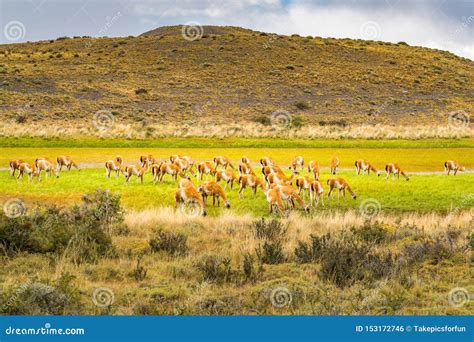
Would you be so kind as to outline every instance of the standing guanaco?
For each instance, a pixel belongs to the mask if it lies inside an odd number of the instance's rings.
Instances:
[[[301,195],[302,190],[303,192],[303,199],[305,196],[305,192],[310,193],[310,190],[312,182],[311,178],[308,176],[299,176],[296,180],[295,184],[299,194]]]
[[[361,159],[360,159],[356,161],[355,164],[357,175],[360,175],[361,171],[370,175],[370,171],[371,171],[375,172],[377,176],[380,176],[380,171],[375,168],[369,161]]]
[[[208,175],[211,174],[213,174],[212,175],[216,173],[216,169],[214,168],[210,162],[200,162],[202,163],[198,164],[197,171],[198,169],[198,176],[199,180],[202,180],[203,179],[203,175],[206,175],[206,180],[208,179]]]
[[[230,208],[230,203],[226,196],[224,191],[220,185],[214,181],[207,181],[209,182],[204,182],[200,187],[199,185],[198,190],[202,195],[204,203],[207,204],[207,198],[208,196],[212,196],[213,200],[213,207],[215,204],[217,200],[217,206],[220,206],[220,197],[224,201],[224,205],[226,208]]]
[[[244,155],[241,159],[241,163],[246,164],[250,166],[250,162],[251,163],[249,158],[245,156]]]
[[[282,184],[291,185],[296,175],[298,175],[298,172],[293,172],[291,176],[289,177],[285,174],[282,172],[274,172],[269,174],[269,175],[265,177],[265,181],[266,181],[268,185],[275,184]]]
[[[330,164],[330,173],[334,175],[336,174],[339,166],[339,159],[337,157],[333,157]]]
[[[150,154],[146,155],[141,155],[140,157],[140,161],[141,167],[145,167],[146,164],[151,165],[155,164],[156,162],[155,158]]]
[[[297,167],[300,167],[302,171],[303,169],[304,171],[304,158],[301,156],[295,156],[297,157],[293,158],[289,167],[290,170],[293,169],[293,171],[297,171]]]
[[[61,172],[63,166],[67,168],[68,171],[70,171],[72,166],[73,167],[76,168],[78,171],[79,169],[78,165],[74,162],[70,156],[58,156],[57,159],[57,166],[58,172]]]
[[[144,174],[148,171],[149,167],[148,161],[146,161],[144,166],[130,165],[125,167],[124,171],[123,171],[125,178],[126,183],[128,184],[132,176],[134,175],[137,177],[137,181],[140,181],[141,184],[143,184],[143,178]]]
[[[196,176],[194,172],[192,170],[191,165],[187,159],[181,158],[177,158],[179,159],[175,159],[173,163],[174,164],[185,174],[188,172],[194,177]]]
[[[229,165],[232,169],[236,169],[234,167],[228,158],[224,156],[216,156],[213,160],[215,164],[215,168],[216,170],[218,166],[222,166],[225,170]]]
[[[338,199],[340,199],[340,197],[341,191],[345,199],[345,190],[347,189],[351,195],[354,200],[355,200],[357,196],[356,195],[353,191],[349,185],[346,180],[340,177],[336,177],[336,178],[329,179],[327,182],[328,187],[329,185],[328,199],[331,199],[332,193],[335,188],[338,189]]]
[[[255,175],[250,174],[248,175],[243,175],[239,177],[238,182],[240,187],[239,188],[238,194],[239,198],[241,198],[243,190],[247,187],[248,187],[252,188],[254,196],[255,195],[258,187],[264,189],[264,183],[259,177]]]
[[[283,172],[279,166],[275,165],[271,166],[266,166],[262,167],[262,173],[264,177],[265,177],[272,173],[283,173]]]
[[[296,208],[295,207],[295,202],[296,200],[307,213],[311,207],[304,202],[304,201],[295,189],[290,185],[283,185],[279,184],[281,185],[272,185],[272,187],[279,190],[282,200],[286,202],[288,207],[292,209]]]
[[[56,169],[51,161],[45,158],[37,158],[35,162],[35,166],[37,170],[38,174],[38,179],[40,182],[41,178],[41,172],[44,171],[45,173],[46,178],[47,178],[53,174],[58,178],[59,176],[58,170]]]
[[[194,185],[188,180],[183,179],[179,182],[179,186],[175,193],[175,208],[177,208],[179,204],[184,205],[195,205],[197,204],[200,208],[202,217],[207,215],[204,201],[201,195]]]
[[[114,160],[110,160],[105,163],[106,173],[106,177],[109,178],[110,178],[110,174],[112,171],[116,173],[116,177],[118,178],[120,173],[122,170],[122,165],[123,161],[122,157],[118,155],[119,156],[116,156]]]
[[[269,166],[273,166],[277,164],[269,157],[265,156],[266,157],[261,158],[260,163],[263,166],[261,167]]]
[[[321,199],[322,205],[323,207],[324,205],[324,197],[323,195],[324,189],[321,182],[317,180],[316,180],[311,183],[310,188],[310,203],[312,206],[315,200],[316,200],[315,208],[318,204],[319,203],[319,199]]]
[[[159,164],[154,164],[151,169],[153,177],[153,182],[155,185],[157,181],[163,182],[164,180],[164,176],[167,174],[171,175],[173,181],[177,180],[178,175],[183,178],[187,178],[185,174],[176,164],[169,162],[166,161]]]
[[[449,176],[451,171],[454,171],[454,175],[456,175],[458,171],[465,171],[465,167],[461,165],[458,161],[450,160],[449,160],[444,163],[444,167],[445,173]]]
[[[187,156],[175,155],[171,155],[170,158],[171,163],[175,163],[174,162],[179,159],[184,160],[188,163],[189,167],[189,172],[193,174],[194,161],[191,157]]]
[[[279,189],[275,188],[269,188],[265,190],[264,191],[267,202],[269,206],[269,213],[272,214],[275,207],[280,214],[284,214],[284,210],[285,210]]]
[[[251,164],[242,163],[239,164],[239,169],[240,175],[251,174],[256,174],[250,165]]]
[[[390,174],[394,174],[393,175],[394,180],[396,175],[397,176],[397,180],[398,178],[399,180],[400,174],[407,180],[405,181],[409,181],[409,178],[400,167],[398,164],[394,163],[390,163],[385,166],[386,174],[386,179],[388,180],[390,176]]]
[[[223,179],[226,183],[224,190],[226,190],[228,185],[230,184],[230,188],[232,189],[233,187],[233,183],[236,182],[237,182],[237,177],[234,172],[230,170],[225,170],[227,171],[218,171],[215,173],[216,181],[217,182],[219,183]]]
[[[28,174],[28,182],[30,182],[33,177],[37,177],[39,182],[40,180],[39,174],[38,170],[35,165],[30,166],[28,163],[22,162],[18,167],[19,172],[17,178],[18,183],[22,178],[24,174]]]
[[[10,166],[10,173],[13,178],[15,175],[16,170],[18,170],[20,165],[25,161],[22,160],[11,160],[9,164]]]
[[[308,172],[309,174],[313,173],[315,180],[319,180],[320,174],[320,167],[317,161],[313,160],[311,160],[308,165]]]

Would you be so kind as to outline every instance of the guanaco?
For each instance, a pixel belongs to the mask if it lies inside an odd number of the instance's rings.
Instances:
[[[175,155],[171,155],[170,158],[170,162],[173,163],[177,160],[179,159],[184,160],[189,164],[189,171],[192,172],[193,172],[193,168],[195,163],[194,164],[194,160],[191,157],[187,156]]]
[[[275,188],[269,188],[265,190],[264,191],[267,202],[269,206],[269,212],[271,215],[274,211],[274,207],[280,214],[284,214],[284,210],[285,210],[279,189]]]
[[[311,183],[310,188],[310,203],[312,206],[315,200],[316,202],[315,206],[316,208],[319,203],[320,198],[323,206],[324,206],[324,197],[323,195],[324,189],[321,182],[317,180],[316,180]]]
[[[234,172],[230,170],[225,170],[227,171],[219,171],[215,173],[216,181],[218,183],[222,180],[224,180],[226,183],[224,190],[226,190],[228,185],[230,184],[230,188],[232,189],[233,187],[233,183],[236,182],[237,182],[237,177]]]
[[[302,171],[303,169],[304,171],[304,158],[301,156],[295,156],[297,157],[293,158],[289,167],[290,171],[292,169],[295,171],[297,171],[297,168],[300,167]]]
[[[184,179],[180,181],[178,189],[175,192],[175,210],[180,204],[184,205],[191,204],[197,204],[201,209],[201,215],[206,216],[207,214],[204,201],[201,195],[194,185],[188,180]]]
[[[308,174],[314,173],[313,174],[315,180],[319,180],[320,174],[320,168],[319,163],[315,160],[311,160],[308,164]]]
[[[299,194],[301,195],[302,190],[303,192],[303,199],[305,194],[306,193],[310,193],[310,190],[312,182],[311,178],[308,176],[299,176],[296,180],[295,182],[298,193]]]
[[[109,178],[110,178],[110,174],[112,171],[116,173],[116,177],[118,178],[120,173],[122,170],[122,166],[123,160],[121,156],[117,156],[113,159],[115,160],[110,160],[105,163],[106,173],[106,177]]]
[[[265,177],[272,173],[283,173],[282,169],[278,166],[276,165],[272,165],[274,166],[266,166],[262,167],[262,173],[264,177]]]
[[[35,165],[30,166],[28,163],[22,162],[18,167],[19,172],[17,178],[18,183],[22,178],[24,174],[28,174],[28,182],[30,182],[33,177],[37,177],[39,182],[40,181],[39,172]]]
[[[182,172],[182,173],[186,174],[188,172],[194,177],[196,176],[194,172],[192,171],[191,164],[186,159],[182,158],[178,158],[174,160],[173,164],[177,166]]]
[[[309,211],[310,207],[311,206],[307,205],[295,189],[290,185],[283,185],[279,184],[281,185],[272,185],[272,187],[279,190],[282,200],[287,203],[287,207],[291,209],[295,209],[295,201],[299,203],[302,208],[307,212]]]
[[[251,166],[248,164],[244,163],[240,163],[239,165],[239,169],[240,175],[250,174],[254,174],[255,176],[255,173]]]
[[[216,168],[214,168],[210,162],[203,162],[199,164],[198,165],[197,170],[198,172],[198,176],[199,180],[202,180],[204,175],[206,175],[206,181],[207,179],[209,174],[214,175],[216,172]]]
[[[330,173],[334,175],[336,175],[339,165],[339,159],[337,157],[333,157],[330,164]]]
[[[390,163],[385,166],[386,174],[386,179],[388,180],[390,176],[390,174],[394,174],[393,175],[394,180],[396,175],[397,176],[397,180],[398,178],[399,180],[400,174],[407,180],[405,181],[409,181],[409,178],[400,167],[398,164],[394,163]]]
[[[256,195],[256,192],[258,187],[262,188],[263,191],[264,187],[264,183],[258,176],[248,174],[250,175],[243,175],[238,178],[238,182],[240,187],[238,192],[239,198],[241,198],[243,191],[246,187],[250,187],[252,190],[254,195]]]
[[[241,159],[241,163],[246,164],[250,166],[250,162],[251,163],[249,158],[245,156],[244,155]]]
[[[37,158],[35,162],[35,166],[37,170],[38,174],[38,179],[40,182],[41,178],[41,172],[44,171],[45,173],[46,178],[47,178],[53,174],[58,178],[59,176],[58,170],[54,167],[52,162],[50,160],[43,158]]]
[[[215,164],[215,168],[216,170],[218,166],[222,166],[225,170],[229,165],[232,169],[236,169],[234,167],[228,158],[224,156],[218,156],[213,159],[213,160]]]
[[[366,160],[360,159],[355,162],[355,164],[357,175],[360,175],[361,171],[370,175],[370,171],[371,171],[375,172],[377,176],[380,176],[380,171],[375,168],[370,162]]]
[[[128,184],[132,176],[135,175],[140,183],[143,184],[143,178],[144,174],[148,171],[149,167],[148,161],[146,161],[144,166],[130,165],[126,167],[125,168],[123,172],[125,179],[126,183]]]
[[[149,154],[148,155],[144,155],[140,156],[140,161],[141,167],[145,167],[145,164],[152,165],[156,163],[156,161],[153,155]]]
[[[261,167],[269,166],[273,166],[277,164],[269,157],[265,156],[266,157],[261,158],[260,163],[263,166]]]
[[[173,181],[176,181],[178,176],[189,179],[177,165],[173,163],[169,162],[163,162],[161,163],[152,165],[152,169],[151,167],[153,178],[153,182],[155,185],[157,181],[162,182],[164,181],[164,176],[167,174],[171,175]]]
[[[458,171],[465,171],[465,167],[461,165],[458,161],[450,160],[449,160],[444,163],[444,167],[445,173],[449,176],[451,171],[455,171],[454,172],[453,174],[456,175]]]
[[[74,162],[70,156],[58,156],[57,159],[57,168],[59,173],[60,171],[61,173],[63,165],[69,171],[70,171],[72,166],[78,170],[80,170],[79,169],[78,165]]]
[[[340,177],[336,177],[338,178],[332,178],[327,181],[327,185],[329,186],[328,199],[332,199],[332,193],[335,188],[338,189],[338,199],[340,199],[340,197],[341,191],[345,199],[345,190],[347,189],[348,191],[351,195],[354,200],[355,200],[357,196],[356,195],[353,191],[349,185],[346,180]]]
[[[265,181],[266,181],[268,185],[275,184],[279,184],[292,185],[293,180],[298,173],[299,172],[293,172],[291,176],[289,177],[282,172],[274,172],[265,177]]]
[[[207,204],[207,198],[208,196],[212,196],[213,200],[213,205],[214,207],[217,201],[217,206],[220,206],[220,197],[224,201],[224,205],[226,208],[230,208],[230,203],[226,196],[224,191],[220,185],[217,182],[213,181],[207,181],[209,182],[204,182],[200,187],[199,185],[198,190],[201,194],[203,198],[204,203]]]
[[[22,160],[11,160],[9,164],[10,166],[10,173],[13,178],[15,175],[16,170],[19,170],[19,166],[25,161]]]

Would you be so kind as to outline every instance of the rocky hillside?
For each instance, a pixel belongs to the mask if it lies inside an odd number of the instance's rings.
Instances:
[[[108,110],[121,122],[171,123],[202,123],[259,122],[267,125],[272,113],[279,109],[298,116],[299,124],[324,125],[348,125],[366,123],[397,124],[444,124],[449,111],[461,110],[472,115],[474,104],[474,62],[443,51],[409,46],[402,42],[395,44],[370,41],[293,36],[281,36],[234,27],[204,26],[200,32],[187,32],[184,38],[181,26],[159,28],[137,37],[110,38],[62,37],[55,40],[6,45],[0,45],[0,112],[3,122],[14,122],[18,124],[41,123],[58,126],[79,124],[90,120],[98,110]]]

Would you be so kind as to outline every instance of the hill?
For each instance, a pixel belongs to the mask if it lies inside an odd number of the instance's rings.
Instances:
[[[14,124],[15,132],[20,127],[64,128],[89,125],[97,111],[106,111],[120,124],[137,124],[141,127],[163,124],[201,125],[205,129],[207,124],[254,123],[269,125],[275,111],[290,113],[297,127],[304,125],[319,126],[335,125],[340,126],[367,124],[404,125],[446,125],[448,112],[463,111],[469,115],[474,107],[473,61],[443,51],[409,46],[402,42],[395,44],[372,41],[277,35],[233,27],[203,26],[196,40],[184,39],[181,26],[160,27],[137,37],[110,38],[62,37],[54,40],[5,45],[0,45],[0,111],[5,123]]]

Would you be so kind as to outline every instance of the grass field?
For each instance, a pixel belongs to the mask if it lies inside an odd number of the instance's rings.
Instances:
[[[121,193],[123,203],[127,208],[136,209],[173,205],[173,194],[176,184],[166,175],[164,184],[153,185],[150,172],[145,177],[144,185],[138,184],[134,178],[129,185],[125,184],[123,176],[118,179],[106,179],[103,162],[118,154],[124,156],[124,164],[137,164],[138,155],[152,153],[156,158],[165,159],[173,153],[191,155],[196,161],[211,160],[216,155],[226,155],[237,165],[239,158],[244,154],[254,161],[265,155],[272,156],[280,165],[285,166],[293,156],[302,154],[307,162],[311,159],[317,159],[322,166],[322,177],[323,185],[330,176],[326,165],[333,156],[339,156],[341,170],[340,175],[347,179],[359,197],[355,202],[349,198],[345,200],[328,202],[326,208],[321,210],[357,208],[364,199],[373,198],[380,202],[383,210],[392,211],[429,210],[446,211],[455,208],[467,208],[473,205],[470,194],[474,193],[474,174],[462,173],[455,177],[448,177],[442,174],[427,174],[442,171],[444,159],[458,159],[469,169],[474,167],[474,160],[471,148],[404,148],[334,148],[314,149],[226,148],[215,149],[201,148],[155,148],[151,149],[135,148],[3,148],[0,157],[0,165],[7,166],[10,159],[19,158],[32,162],[38,156],[47,156],[54,160],[55,156],[64,154],[71,155],[79,164],[88,168],[77,171],[63,172],[59,179],[48,179],[40,183],[34,182],[28,184],[25,179],[19,184],[5,171],[0,172],[0,197],[4,200],[13,197],[20,197],[30,203],[36,201],[50,201],[58,203],[68,203],[80,200],[83,193],[99,188],[109,189]],[[363,175],[355,176],[354,161],[361,158],[369,159],[376,167],[382,169],[386,162],[398,161],[411,177],[409,182],[401,181],[386,181],[383,172],[381,177]],[[247,188],[243,199],[238,199],[236,186],[233,190],[227,192],[232,205],[232,210],[239,214],[251,212],[254,216],[263,215],[268,211],[262,191],[255,199]],[[221,213],[224,209],[211,208],[210,215]],[[301,174],[307,174],[306,168]]]

